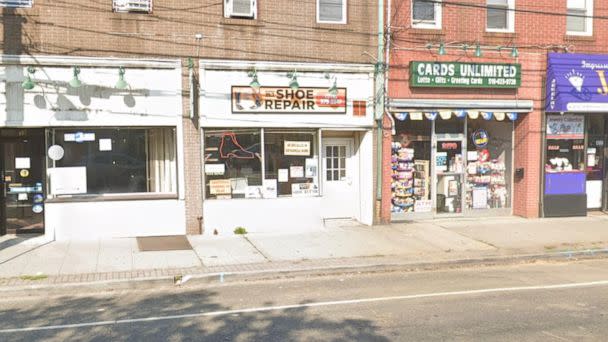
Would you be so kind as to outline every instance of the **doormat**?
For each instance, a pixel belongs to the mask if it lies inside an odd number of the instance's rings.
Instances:
[[[191,250],[192,247],[188,240],[186,236],[180,235],[174,236],[164,236],[142,237],[138,237],[136,238],[139,250],[140,251],[162,251],[185,250]]]

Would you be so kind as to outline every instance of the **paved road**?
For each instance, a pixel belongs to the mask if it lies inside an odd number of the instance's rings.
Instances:
[[[58,296],[36,296],[0,299],[0,341],[68,340],[223,341],[419,341],[423,340],[540,341],[606,341],[608,334],[608,261],[595,260],[575,263],[541,264],[428,272],[361,274],[211,285],[170,289],[106,292],[95,294],[80,293]]]

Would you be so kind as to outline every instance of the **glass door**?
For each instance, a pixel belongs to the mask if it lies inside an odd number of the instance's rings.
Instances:
[[[437,214],[461,214],[463,210],[463,196],[462,198],[464,179],[464,149],[463,151],[464,144],[462,139],[447,139],[438,137],[435,152],[435,167],[436,189],[436,210]]]
[[[0,183],[1,187],[0,196],[1,213],[0,224],[2,234],[43,233],[44,203],[44,137],[42,129],[2,129],[0,133]]]

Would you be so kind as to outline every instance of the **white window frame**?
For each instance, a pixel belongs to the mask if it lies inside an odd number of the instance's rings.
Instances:
[[[427,21],[416,21],[414,18],[414,0],[411,1],[410,13],[411,25],[413,28],[432,29],[442,29],[442,0],[435,0],[439,2],[434,2],[434,7],[435,19],[433,22]]]
[[[321,20],[320,17],[320,0],[316,0],[316,19],[317,23],[326,24],[346,24],[347,22],[347,16],[348,0],[343,0],[342,17],[343,19],[340,21],[329,21]]]
[[[593,18],[592,18],[594,11],[594,0],[585,0],[585,6],[586,14],[587,18],[585,18],[585,31],[580,32],[576,31],[567,31],[567,21],[566,24],[566,34],[574,36],[593,36]],[[568,12],[568,7],[567,10]]]
[[[223,7],[224,17],[227,18],[251,20],[253,20],[257,19],[257,0],[250,0],[253,11],[252,16],[244,16],[232,13],[232,12],[231,8],[233,0],[224,0],[223,3]]]
[[[507,5],[507,28],[503,29],[489,28],[487,27],[488,23],[488,12],[486,9],[486,32],[500,32],[513,33],[515,30],[515,0],[508,0]],[[487,0],[486,3],[487,5]]]
[[[29,8],[33,7],[33,0],[0,0],[0,7],[15,8]]]

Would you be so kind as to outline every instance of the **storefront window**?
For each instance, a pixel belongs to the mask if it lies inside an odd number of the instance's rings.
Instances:
[[[466,205],[467,209],[486,209],[509,208],[511,204],[512,141],[513,124],[509,121],[488,121],[480,119],[468,121],[467,148],[467,178]]]
[[[584,121],[585,117],[582,115],[555,115],[551,116],[547,116],[547,136],[546,151],[545,172],[550,173],[585,171],[585,126]]]
[[[125,128],[71,129],[53,129],[48,131],[48,146],[50,185],[51,195],[92,195],[126,193],[176,193],[176,141],[174,128]]]
[[[232,130],[228,129],[216,130],[204,130],[205,144],[204,151],[205,165],[206,199],[255,198],[275,198],[281,196],[313,196],[318,194],[318,170],[319,164],[317,152],[317,132],[309,130],[247,129]],[[264,143],[262,147],[262,133]],[[294,187],[298,193],[293,192]]]
[[[250,187],[262,187],[261,135],[260,129],[222,129],[220,130],[205,130],[204,150],[206,190],[207,198],[243,198],[257,195],[246,191],[262,190],[254,189]]]
[[[391,184],[392,196],[392,213],[415,212],[430,212],[432,208],[430,188],[430,171],[431,149],[432,122],[427,120],[396,121],[396,128],[397,134],[393,137],[391,161],[392,171],[392,180]]]
[[[318,177],[318,162],[316,140],[316,132],[286,131],[281,131],[265,130],[264,139],[265,180],[272,182],[277,181],[277,196],[287,196],[292,195],[292,188],[294,184],[311,183],[317,185]],[[284,179],[287,174],[288,178]]]

